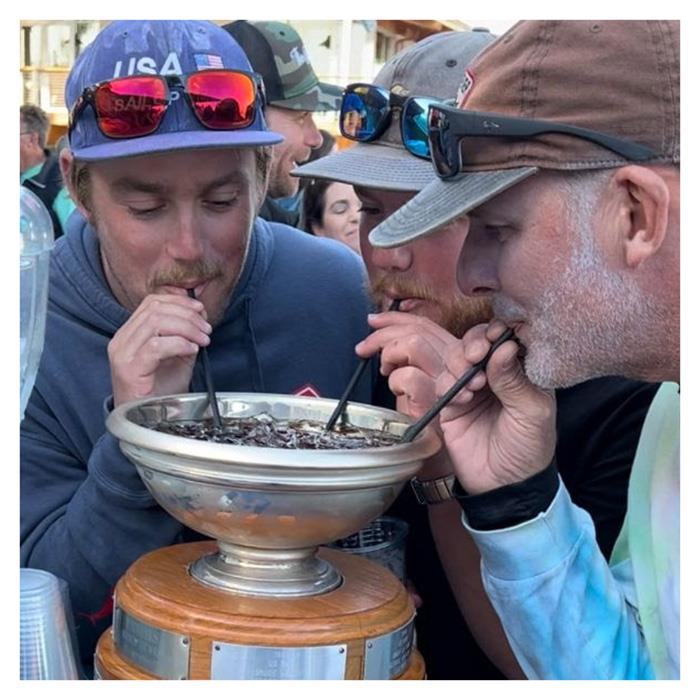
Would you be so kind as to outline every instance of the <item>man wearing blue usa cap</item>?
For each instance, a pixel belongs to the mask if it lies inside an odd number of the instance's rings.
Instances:
[[[159,508],[103,423],[110,408],[143,397],[204,390],[204,379],[194,367],[198,349],[208,346],[215,388],[220,391],[304,392],[333,397],[341,394],[356,366],[353,345],[366,335],[369,304],[363,292],[363,264],[349,249],[255,217],[265,195],[271,146],[282,139],[265,125],[260,81],[233,37],[212,23],[195,21],[118,21],[107,26],[77,60],[66,83],[70,149],[62,155],[62,168],[78,208],[53,253],[44,354],[21,429],[21,565],[49,570],[68,581],[83,659],[91,658],[97,638],[111,621],[111,589],[128,566],[144,552],[196,536]],[[353,399],[369,402],[372,378],[369,373]],[[340,317],[344,322],[329,328],[327,320]]]

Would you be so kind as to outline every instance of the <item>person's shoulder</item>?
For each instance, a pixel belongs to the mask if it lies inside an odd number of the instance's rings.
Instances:
[[[335,240],[315,236],[288,225],[270,222],[265,222],[274,235],[275,255],[281,258],[287,264],[300,264],[309,270],[318,269],[327,273],[330,269],[335,274],[343,274],[344,271],[355,274],[363,274],[364,265],[360,256],[347,246]]]
[[[634,398],[641,398],[650,402],[659,388],[659,384],[640,381],[617,376],[609,376],[592,379],[564,389],[557,389],[556,394],[558,404],[575,405],[582,407],[601,407],[607,404],[620,404]]]
[[[556,390],[558,421],[560,427],[569,426],[577,430],[588,432],[634,426],[640,426],[660,385],[621,377],[602,377],[589,380],[568,388]]]
[[[370,307],[366,281],[366,270],[361,257],[348,247],[336,241],[320,238],[285,225],[264,222],[260,229],[269,260],[261,292],[279,298],[294,299],[297,304],[318,308],[341,307],[347,311],[353,310],[364,318]]]

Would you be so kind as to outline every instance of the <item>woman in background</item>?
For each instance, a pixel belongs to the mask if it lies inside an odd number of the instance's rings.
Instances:
[[[312,180],[304,189],[301,225],[307,231],[317,236],[333,238],[347,245],[360,255],[359,238],[359,224],[361,203],[356,195],[352,186],[344,183],[324,180]]]

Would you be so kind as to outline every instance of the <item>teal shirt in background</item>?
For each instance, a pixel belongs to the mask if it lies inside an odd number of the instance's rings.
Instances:
[[[67,188],[63,187],[59,192],[51,206],[57,217],[65,233],[67,219],[76,207],[68,192]],[[39,174],[43,166],[43,162],[28,169],[20,175],[20,184],[23,184],[26,180],[34,177]]]

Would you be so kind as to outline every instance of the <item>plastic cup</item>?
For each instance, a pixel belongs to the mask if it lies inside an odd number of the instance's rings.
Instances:
[[[78,679],[79,676],[70,628],[68,623],[65,598],[66,584],[54,575],[43,570],[20,568],[20,680],[62,679]]]
[[[335,541],[327,546],[338,549],[370,559],[388,568],[402,583],[406,583],[406,567],[405,563],[406,539],[409,529],[408,524],[403,520],[388,516],[381,516],[356,533],[345,538]]]

